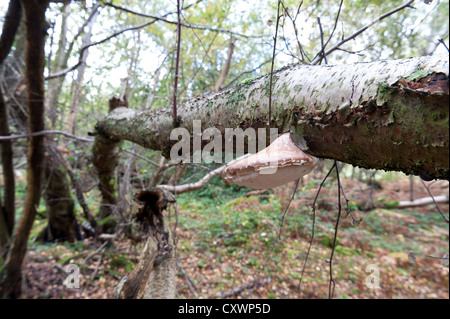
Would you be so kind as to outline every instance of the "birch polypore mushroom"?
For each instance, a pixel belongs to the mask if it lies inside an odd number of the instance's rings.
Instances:
[[[225,168],[222,174],[223,179],[228,183],[235,183],[239,185],[253,188],[262,189],[271,188],[282,185],[295,180],[307,174],[312,171],[318,162],[317,158],[303,152],[294,142],[291,138],[290,133],[285,133],[280,136],[267,147],[259,152],[234,163]]]

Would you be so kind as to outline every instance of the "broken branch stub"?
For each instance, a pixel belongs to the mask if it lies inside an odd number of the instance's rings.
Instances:
[[[293,181],[311,172],[316,166],[318,162],[317,158],[303,152],[293,141],[290,133],[284,133],[266,148],[261,151],[230,165],[223,171],[222,176],[227,183],[235,183],[239,185],[258,189],[273,188]]]
[[[175,245],[169,228],[163,214],[169,203],[175,202],[174,196],[169,192],[163,189],[157,188],[153,188],[139,192],[133,202],[132,211],[133,218],[137,221],[141,229],[142,237],[146,239],[145,245],[139,258],[139,262],[130,274],[122,279],[114,291],[117,298],[131,299],[152,298],[174,298],[175,294],[175,281],[169,279],[175,276],[174,258],[175,254],[174,249]]]

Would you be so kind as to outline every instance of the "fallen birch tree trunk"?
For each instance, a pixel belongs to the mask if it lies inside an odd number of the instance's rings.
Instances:
[[[425,178],[449,179],[449,63],[447,55],[331,66],[290,65],[273,73],[272,119],[268,120],[269,75],[244,82],[232,89],[191,99],[178,108],[178,125],[190,132],[191,146],[194,142],[194,120],[201,121],[201,129],[216,127],[220,132],[224,148],[225,128],[277,128],[279,133],[290,130],[299,146],[308,153],[317,157],[334,159],[360,167],[402,172],[421,176]],[[170,139],[173,123],[171,107],[139,112],[126,108],[117,108],[96,125],[96,134],[110,138],[129,140],[144,147],[162,151],[163,155],[168,157],[172,146],[179,141]],[[208,144],[210,140],[200,140],[201,147]]]

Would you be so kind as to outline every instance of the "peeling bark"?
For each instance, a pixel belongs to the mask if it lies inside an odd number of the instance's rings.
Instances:
[[[432,178],[449,179],[449,84],[448,77],[449,65],[448,56],[427,56],[415,58],[346,65],[322,66],[291,65],[274,72],[272,119],[268,124],[269,79],[268,75],[253,80],[245,81],[233,89],[192,99],[179,107],[180,127],[186,128],[192,135],[194,120],[201,120],[202,128],[217,127],[224,137],[225,128],[245,128],[276,127],[281,132],[291,130],[298,145],[309,154],[322,158],[329,158],[366,168],[392,170]],[[170,134],[173,126],[170,107],[140,112],[122,108],[117,109],[96,125],[97,135],[128,140],[148,148],[162,151],[166,158],[170,153],[170,149],[177,141],[170,141]],[[203,147],[210,141],[202,141]]]
[[[135,268],[129,276],[124,277],[116,288],[115,293],[116,297],[127,299],[166,299],[175,297],[175,279],[176,267],[174,243],[170,230],[164,217],[164,213],[168,204],[176,201],[171,193],[158,188],[154,188],[147,191],[142,191],[137,195],[132,209],[133,217],[139,224],[142,237],[146,238],[146,243]]]

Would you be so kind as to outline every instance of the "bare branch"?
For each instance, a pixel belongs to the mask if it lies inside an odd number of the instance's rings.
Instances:
[[[382,20],[396,13],[397,12],[409,7],[414,0],[409,0],[409,1],[398,7],[382,15],[367,25],[356,31],[356,32],[340,41],[331,48],[325,52],[326,57],[327,56],[336,50],[341,46],[347,42],[353,39],[359,35],[364,32],[372,26]],[[321,53],[323,52],[319,52],[319,54],[315,57],[311,63],[312,65],[316,65],[317,64],[321,61],[323,57]]]
[[[336,246],[337,242],[337,236],[338,230],[341,214],[342,209],[341,204],[341,185],[339,173],[339,169],[337,164],[335,160],[334,162],[334,166],[336,170],[337,183],[338,193],[337,197],[338,203],[338,214],[335,226],[335,230],[334,235],[332,249],[329,261],[328,260],[329,266],[329,279],[330,277],[329,286],[329,299],[332,299],[334,294],[335,288],[335,282],[333,276],[333,259]]]
[[[179,73],[178,75],[179,69],[180,54],[181,34],[181,7],[180,0],[177,0],[177,52],[176,56],[175,75],[174,83],[173,102],[173,126],[176,127],[178,126],[177,111],[177,93],[178,83]]]
[[[93,46],[95,46],[103,43],[125,32],[135,30],[142,28],[143,28],[156,22],[156,20],[154,20],[149,22],[128,28],[119,31],[114,33],[111,35],[99,41],[91,43],[88,45],[81,48],[80,53],[80,58],[78,62],[74,65],[73,66],[52,74],[46,77],[45,80],[47,80],[63,76],[72,71],[73,71],[79,67],[83,62],[84,51]]]
[[[421,181],[422,183],[426,189],[428,193],[432,199],[438,211],[446,222],[449,223],[449,220],[444,214],[440,208],[437,202],[431,192],[429,188],[432,183],[431,183],[428,185],[427,186],[422,178]]]
[[[181,185],[158,185],[157,187],[167,190],[172,193],[177,194],[193,191],[201,189],[214,177],[222,173],[223,170],[228,166],[239,160],[240,160],[250,155],[251,154],[246,154],[214,170],[210,172],[206,175],[200,180],[194,183],[187,184]]]
[[[322,181],[315,196],[312,206],[312,211],[313,215],[312,226],[311,236],[307,251],[305,257],[300,277],[299,288],[301,294],[301,287],[303,279],[303,277],[309,257],[310,251],[315,237],[315,233],[316,211],[316,203],[321,190],[325,182],[329,176],[336,165],[336,161],[333,166],[330,169],[327,174]]]
[[[248,289],[252,289],[255,287],[260,287],[270,283],[272,278],[268,277],[266,278],[265,278],[254,280],[248,283],[231,289],[226,291],[221,292],[216,296],[214,297],[223,298],[228,298],[239,295],[239,294]]]
[[[298,30],[295,22],[300,12],[301,7],[303,4],[303,0],[302,0],[299,5],[297,9],[297,11],[295,16],[293,19],[289,11],[285,6],[283,2],[281,2],[282,5],[286,14],[289,18],[291,20],[296,38],[297,44],[301,57],[301,62],[303,63],[305,62],[304,58],[306,57],[310,63],[311,61],[310,59],[304,50],[303,47],[300,42],[299,37]],[[290,51],[287,44],[286,46],[289,51]],[[294,56],[291,51],[292,56]]]
[[[280,240],[285,217],[292,201],[294,199],[296,192],[298,188],[299,180],[301,179],[297,179],[295,182],[294,188],[290,199],[285,209],[281,219],[279,231],[277,240]]]
[[[255,68],[251,70],[245,71],[239,74],[230,81],[224,86],[223,85],[223,89],[227,89],[236,81],[241,77],[246,74],[250,74],[254,72],[272,61],[272,57],[271,59],[265,61]]]
[[[175,12],[171,12],[163,15],[163,16],[156,18],[153,16],[147,16],[153,18],[153,20],[148,22],[120,30],[101,40],[90,44],[81,48],[80,51],[80,58],[78,62],[73,66],[57,72],[53,74],[51,74],[44,79],[48,80],[62,76],[78,68],[83,62],[82,58],[85,50],[92,46],[95,46],[103,43],[125,32],[130,31],[137,30],[145,27],[154,23],[159,20],[163,19],[169,15],[173,14]],[[109,3],[103,3],[106,5],[112,6],[112,7],[126,11],[128,10]],[[81,28],[85,28],[83,24],[77,34],[78,36],[81,32]],[[91,18],[91,16],[83,23],[87,24]],[[191,5],[184,8],[185,9],[193,5]],[[92,11],[95,13],[95,10]],[[133,12],[131,13],[138,14]]]
[[[181,26],[193,29],[204,30],[215,32],[226,33],[237,37],[250,38],[260,38],[267,37],[267,35],[247,35],[225,29],[206,26],[200,25],[196,25],[181,23]],[[172,21],[165,18],[168,15],[174,13],[170,13],[163,16],[139,13],[119,6],[111,3],[112,2],[105,2],[104,4],[111,7],[128,12],[134,14],[154,19],[156,21],[161,21],[170,24],[177,25],[177,21]],[[187,8],[183,8],[183,10],[185,9]]]
[[[179,260],[177,260],[176,263],[177,268],[181,271],[187,283],[190,290],[195,297],[196,298],[198,298],[198,295],[195,289],[195,286],[193,282],[187,274],[184,268],[180,265]]]
[[[449,50],[449,48],[448,47],[442,38],[437,40],[439,41],[438,42],[442,44],[446,49],[448,52]]]
[[[155,16],[131,10],[131,9],[126,8],[116,5],[111,2],[101,1],[103,5],[112,7],[113,8],[129,13],[135,15],[148,18],[153,18],[153,20]],[[182,8],[182,10],[186,10],[195,5],[203,1],[204,0],[197,0],[197,1],[193,3]],[[171,12],[162,16],[165,17],[169,15],[177,13],[178,12]]]
[[[139,158],[157,167],[159,167],[161,166],[157,163],[139,154],[135,152],[124,149],[121,150],[123,151]]]
[[[337,13],[334,25],[331,33],[328,39],[325,44],[322,44],[321,53],[318,54],[323,54],[325,57],[325,55],[324,51],[326,47],[331,40],[337,27],[337,25],[339,21],[341,11],[342,7],[344,1],[342,0],[341,1],[339,5],[338,13]]]
[[[273,71],[274,67],[275,56],[277,36],[279,23],[280,17],[280,6],[281,0],[278,0],[277,13],[276,25],[275,32],[273,50],[272,60],[270,77],[269,92],[269,102],[268,111],[269,109],[268,118],[268,122],[270,125],[271,120],[271,116],[272,94]]]
[[[26,138],[45,135],[59,134],[67,137],[86,142],[93,142],[94,140],[92,139],[80,137],[74,135],[67,132],[62,131],[58,130],[44,130],[40,131],[34,132],[30,134],[23,134],[7,136],[0,136],[0,141],[7,140],[14,140],[22,138]]]
[[[317,20],[319,27],[321,42],[321,56],[323,59],[325,64],[328,64],[326,57],[326,55],[324,51],[325,49],[323,34],[323,31],[322,26],[320,21],[320,17],[317,17]]]

